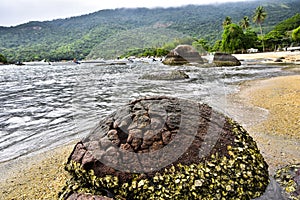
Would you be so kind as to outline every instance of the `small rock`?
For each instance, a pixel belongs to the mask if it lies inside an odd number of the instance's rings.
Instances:
[[[283,62],[283,60],[279,58],[277,59],[275,59],[274,62]]]
[[[147,74],[146,74],[139,78],[141,79],[152,80],[180,80],[189,79],[189,77],[185,72],[177,70],[169,72],[159,72]]]

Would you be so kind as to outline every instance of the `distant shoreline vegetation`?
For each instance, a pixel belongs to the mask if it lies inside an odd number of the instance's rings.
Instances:
[[[6,57],[4,57],[1,53],[0,56],[0,64],[7,64],[7,60]]]
[[[75,58],[79,60],[86,59],[114,59],[118,57],[139,56],[152,56],[159,57],[164,55],[179,43],[192,45],[199,51],[211,52],[220,51],[231,53],[244,52],[249,48],[255,48],[261,51],[273,51],[277,49],[282,49],[293,44],[299,43],[300,9],[300,0],[293,0],[273,1],[266,0],[260,1],[239,2],[213,5],[189,6],[174,8],[163,8],[149,9],[145,8],[105,10],[82,16],[43,22],[31,22],[14,27],[0,27],[0,52],[10,63],[18,62],[45,60],[50,61],[71,60]],[[256,10],[261,4],[268,16],[261,22],[252,20]],[[228,19],[232,20],[227,24],[223,23]]]
[[[223,22],[223,29],[222,40],[217,40],[212,47],[206,39],[200,39],[188,37],[187,38],[177,39],[158,48],[138,48],[129,50],[124,54],[120,56],[123,58],[127,58],[132,56],[139,57],[162,57],[166,55],[179,44],[186,44],[191,45],[201,53],[222,51],[220,52],[235,53],[246,53],[248,49],[254,48],[262,51],[269,50],[267,51],[280,50],[285,50],[288,46],[300,43],[300,14],[298,13],[292,17],[285,20],[276,25],[274,29],[264,36],[262,32],[262,25],[268,14],[264,7],[260,6],[256,8],[256,9],[252,17],[253,22],[255,22],[260,25],[261,34],[259,36],[250,25],[250,18],[246,15],[238,24],[232,23],[231,17],[227,16]]]

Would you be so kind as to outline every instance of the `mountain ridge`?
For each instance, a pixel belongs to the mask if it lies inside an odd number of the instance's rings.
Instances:
[[[261,1],[251,1],[209,5],[190,5],[181,7],[161,8],[131,8],[111,9],[103,10],[80,16],[41,22],[30,22],[13,27],[0,27],[0,53],[7,57],[9,61],[22,61],[39,60],[46,59],[51,60],[74,59],[72,58],[84,59],[94,50],[102,44],[106,44],[114,41],[117,43],[111,43],[111,50],[108,44],[106,47],[105,57],[101,55],[103,51],[94,57],[114,58],[120,55],[112,54],[117,50],[126,51],[126,49],[118,49],[118,44],[122,39],[115,39],[123,34],[126,39],[126,32],[130,34],[134,29],[147,30],[156,26],[176,34],[171,33],[173,38],[180,37],[183,35],[196,38],[203,38],[212,44],[217,40],[221,38],[222,30],[222,22],[226,16],[230,16],[236,24],[246,15],[251,18],[255,8],[259,5],[265,6],[268,13],[268,17],[263,25],[265,32],[269,32],[279,22],[300,12],[300,2],[296,0],[273,1],[267,0]],[[155,46],[157,42],[154,38],[149,38],[154,44],[148,43],[149,47]],[[169,39],[164,39],[159,43],[164,43],[169,42]],[[134,40],[128,40],[127,43],[134,43]],[[145,37],[148,38],[149,34],[145,33]],[[253,23],[253,27],[258,28]]]

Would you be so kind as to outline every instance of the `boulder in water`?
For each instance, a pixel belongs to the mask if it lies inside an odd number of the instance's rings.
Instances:
[[[106,196],[119,199],[249,199],[258,197],[263,194],[269,182],[268,167],[255,142],[239,124],[205,104],[178,98],[160,96],[143,98],[132,101],[100,121],[87,137],[76,145],[67,162],[66,169],[72,177],[60,194],[60,198],[66,199],[75,194],[91,194],[100,196]]]
[[[241,62],[235,57],[230,54],[224,53],[215,53],[213,60],[213,63],[217,66],[240,66],[241,64]]]
[[[169,65],[182,65],[186,64],[191,63],[203,64],[204,62],[199,53],[196,49],[189,45],[179,45],[169,53],[163,61],[164,64]]]

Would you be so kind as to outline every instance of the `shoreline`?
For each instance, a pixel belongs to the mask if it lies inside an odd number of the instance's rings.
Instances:
[[[237,59],[242,60],[255,60],[266,63],[281,63],[285,64],[287,63],[296,64],[300,64],[300,51],[291,52],[289,51],[279,51],[277,52],[264,52],[258,53],[240,54],[233,54]],[[278,59],[282,61],[283,62],[276,62]]]
[[[287,107],[286,105],[296,105],[300,110],[300,91],[297,85],[300,85],[300,75],[277,77],[273,78],[243,82],[240,86],[240,91],[228,97],[228,115],[237,121],[246,129],[256,142],[260,150],[269,166],[270,175],[273,175],[276,169],[292,163],[300,163],[300,135],[294,134],[287,135],[274,133],[270,129],[266,124],[271,123],[276,123],[280,124],[282,112],[276,113],[272,113],[272,107],[268,107],[262,103],[268,103],[276,105],[280,107]],[[57,199],[57,195],[69,177],[68,173],[64,169],[64,165],[76,142],[53,149],[52,150],[29,157],[20,158],[12,162],[0,164],[0,170],[2,177],[0,180],[0,199]],[[288,118],[294,118],[300,115],[300,111],[293,108],[293,115],[289,114],[284,116]],[[284,99],[285,105],[280,102],[283,95],[291,95]],[[283,126],[290,126],[286,122]],[[289,88],[286,93],[286,87]],[[274,119],[269,117],[275,116]],[[270,96],[265,94],[271,94]],[[290,82],[290,84],[285,83]]]
[[[43,152],[34,155],[21,157],[15,160],[6,162],[0,164],[0,176],[1,174],[0,183],[0,199],[57,199],[57,195],[70,176],[64,169],[64,163],[66,163],[69,155],[70,155],[76,143],[74,140],[74,142]]]
[[[256,142],[261,152],[269,166],[270,175],[273,175],[276,170],[290,164],[300,163],[300,94],[300,89],[296,86],[300,86],[300,75],[292,75],[265,79],[248,81],[240,85],[240,91],[234,94],[229,97],[229,105],[228,114],[242,125],[246,129]]]

